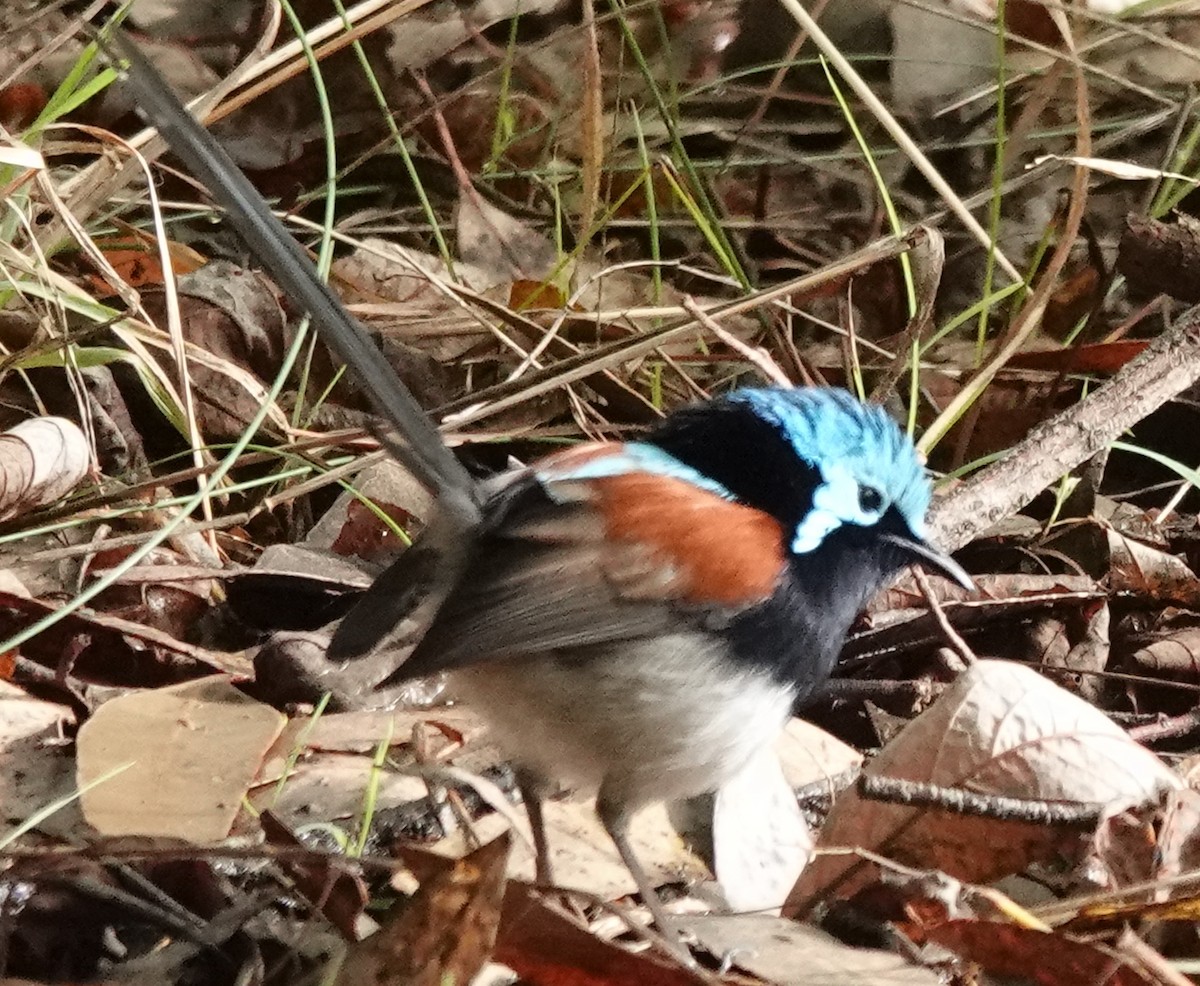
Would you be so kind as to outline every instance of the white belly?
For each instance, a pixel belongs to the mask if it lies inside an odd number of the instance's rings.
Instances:
[[[453,689],[487,718],[500,745],[519,763],[553,781],[590,792],[605,784],[606,791],[632,809],[651,802],[675,800],[713,791],[741,770],[754,753],[775,740],[790,713],[794,692],[760,672],[732,667],[698,636],[681,634],[666,639],[613,645],[602,652],[593,647],[588,658],[541,656],[483,662],[454,675]]]

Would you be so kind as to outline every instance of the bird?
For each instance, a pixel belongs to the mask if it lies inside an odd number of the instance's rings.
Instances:
[[[483,715],[502,749],[512,757],[533,834],[538,884],[554,884],[542,800],[561,787],[596,793],[596,812],[661,931],[671,923],[630,841],[630,820],[643,806],[715,792],[778,736],[795,707],[828,680],[848,631],[865,604],[906,566],[917,563],[970,589],[970,575],[928,539],[926,521],[932,485],[911,440],[880,407],[864,404],[843,389],[810,387],[747,387],[677,410],[637,441],[586,441],[495,477],[482,489],[482,526],[444,567],[438,557],[456,545],[437,534],[437,522],[375,582],[336,627],[327,655],[334,662],[352,661],[387,645],[387,631],[431,599],[419,638],[378,687],[449,671],[452,692]],[[432,573],[441,571],[440,589],[422,590]]]
[[[449,671],[456,693],[479,708],[513,757],[534,837],[538,883],[554,883],[541,800],[558,785],[596,791],[598,814],[660,930],[671,924],[629,841],[629,821],[642,806],[716,791],[779,733],[791,711],[829,677],[849,628],[863,605],[904,567],[916,563],[970,588],[966,570],[929,541],[924,521],[933,490],[914,445],[885,412],[835,388],[745,387],[675,411],[641,439],[623,442],[585,442],[479,483],[444,445],[437,430],[235,163],[192,116],[135,44],[119,31],[97,40],[171,148],[205,184],[252,250],[358,378],[384,425],[379,439],[437,498],[438,510],[417,542],[379,576],[337,625],[327,653],[332,664],[382,656],[378,687]]]

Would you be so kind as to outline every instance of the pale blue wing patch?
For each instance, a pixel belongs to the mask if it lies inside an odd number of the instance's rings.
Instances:
[[[546,484],[607,478],[641,472],[677,479],[726,499],[734,499],[729,491],[722,485],[655,446],[639,442],[628,442],[612,453],[592,458],[578,464],[541,464],[536,470],[538,477]]]

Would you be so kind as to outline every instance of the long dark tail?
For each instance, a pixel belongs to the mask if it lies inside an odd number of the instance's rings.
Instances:
[[[325,283],[318,278],[309,259],[236,164],[203,126],[187,111],[166,82],[128,37],[118,29],[109,39],[97,39],[115,64],[125,70],[125,81],[135,93],[139,109],[156,126],[172,150],[205,185],[266,270],[297,305],[308,312],[323,340],[358,377],[378,414],[404,439],[403,443],[390,443],[390,450],[416,478],[439,496],[441,510],[458,516],[465,533],[478,523],[478,492],[472,478],[445,446],[434,426],[392,368]]]

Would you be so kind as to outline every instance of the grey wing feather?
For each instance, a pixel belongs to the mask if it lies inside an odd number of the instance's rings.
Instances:
[[[606,539],[602,519],[583,494],[573,497],[570,490],[557,483],[553,500],[536,481],[525,488],[519,502],[507,506],[505,520],[479,539],[466,576],[449,594],[424,638],[387,681],[391,683],[494,658],[645,637],[670,631],[677,623],[666,597],[674,574],[658,559],[630,544],[615,545]]]

